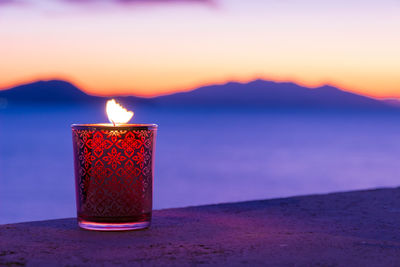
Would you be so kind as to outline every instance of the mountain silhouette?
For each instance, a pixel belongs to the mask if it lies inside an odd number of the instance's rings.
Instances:
[[[195,106],[200,105],[217,106],[241,106],[271,108],[352,108],[356,109],[361,108],[370,108],[377,109],[394,107],[385,102],[341,90],[331,86],[323,86],[313,89],[305,87],[289,82],[277,82],[261,80],[257,80],[247,83],[230,82],[222,85],[212,85],[199,88],[192,91],[153,98],[153,102],[164,105],[180,105]]]
[[[232,107],[237,108],[244,107],[267,108],[303,108],[354,109],[396,109],[397,107],[391,103],[344,91],[332,86],[323,86],[316,88],[308,88],[289,82],[277,82],[261,80],[257,80],[247,83],[230,82],[222,85],[213,85],[201,87],[191,91],[178,93],[151,98],[143,98],[131,96],[119,97],[115,97],[123,102],[140,103],[156,106],[179,107]],[[70,83],[59,80],[51,80],[49,81],[40,81],[11,88],[7,90],[0,91],[0,98],[10,103],[35,104],[62,104],[102,102],[111,97],[104,97],[88,95]]]
[[[62,103],[76,103],[96,100],[100,98],[98,97],[88,95],[70,83],[60,80],[51,80],[49,81],[39,81],[14,87],[6,90],[0,91],[0,97],[7,100],[10,103],[21,103],[32,104],[36,103],[40,104],[49,103],[53,103],[57,104]]]

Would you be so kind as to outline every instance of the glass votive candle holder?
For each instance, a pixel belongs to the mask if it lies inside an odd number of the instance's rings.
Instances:
[[[123,124],[115,126],[111,124],[76,124],[72,126],[76,193],[77,217],[79,226],[84,229],[109,231],[130,230],[148,228],[151,222],[153,189],[153,178],[155,143],[157,124]]]

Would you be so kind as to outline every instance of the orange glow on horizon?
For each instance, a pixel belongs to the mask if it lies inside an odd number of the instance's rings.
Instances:
[[[21,85],[31,83],[42,80],[44,81],[53,80],[62,80],[70,83],[89,95],[108,97],[119,96],[135,96],[148,98],[182,92],[188,92],[204,86],[215,85],[222,85],[231,82],[247,83],[259,79],[276,82],[290,82],[312,89],[327,85],[335,87],[341,90],[373,98],[379,99],[400,98],[400,89],[398,94],[390,94],[383,92],[376,92],[373,90],[366,90],[366,88],[359,88],[354,84],[348,83],[345,81],[337,82],[329,80],[323,81],[309,81],[296,78],[288,78],[277,76],[269,76],[255,75],[248,78],[244,77],[233,77],[225,79],[218,79],[208,82],[196,82],[192,84],[189,83],[186,85],[171,87],[160,87],[153,91],[147,88],[122,90],[118,90],[115,86],[113,89],[104,88],[100,91],[96,86],[90,87],[71,78],[67,78],[62,76],[40,76],[36,78],[8,84],[2,85],[0,90],[6,90]]]

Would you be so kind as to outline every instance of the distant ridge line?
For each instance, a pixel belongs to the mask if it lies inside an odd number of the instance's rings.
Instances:
[[[278,82],[258,79],[247,83],[231,82],[223,84],[203,86],[189,91],[148,98],[133,96],[114,96],[118,99],[137,104],[144,104],[156,106],[191,107],[233,107],[238,108],[242,107],[269,108],[316,108],[339,109],[400,109],[400,102],[391,100],[380,100],[346,91],[332,86],[326,85],[315,88],[304,87],[292,82]],[[89,95],[71,83],[61,80],[40,81],[24,84],[0,91],[0,99],[10,104],[40,105],[49,104],[77,104],[103,102],[111,97]]]

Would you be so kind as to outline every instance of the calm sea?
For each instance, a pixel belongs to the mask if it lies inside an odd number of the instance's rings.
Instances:
[[[215,203],[240,201],[370,188],[400,186],[400,114],[390,113],[356,112],[276,111],[238,110],[212,110],[204,109],[174,110],[137,107],[134,122],[159,123],[156,152],[156,164],[154,190],[154,205],[156,209]],[[80,107],[9,108],[0,110],[0,224],[36,220],[52,219],[75,216],[75,203],[71,131],[69,126],[73,123],[107,122],[102,107]]]

